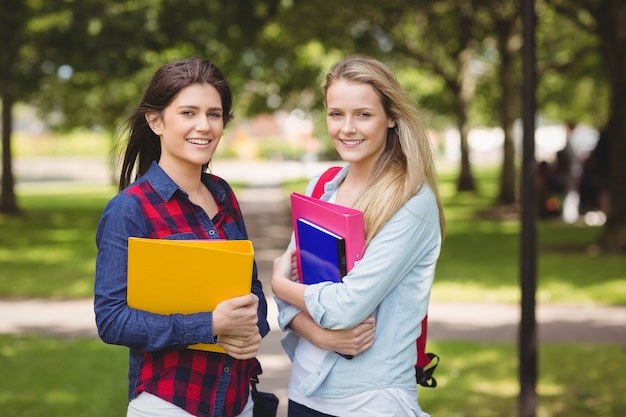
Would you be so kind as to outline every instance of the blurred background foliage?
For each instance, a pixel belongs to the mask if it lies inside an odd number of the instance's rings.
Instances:
[[[2,86],[11,90],[15,101],[33,103],[52,128],[67,129],[79,126],[115,131],[137,102],[145,84],[156,68],[169,61],[193,55],[199,55],[213,60],[225,71],[236,93],[237,113],[243,116],[300,108],[307,112],[322,109],[320,88],[321,74],[340,58],[351,53],[369,54],[383,60],[396,70],[405,87],[411,91],[433,115],[437,126],[454,124],[457,116],[454,109],[455,81],[468,66],[470,82],[475,83],[472,100],[472,125],[497,125],[502,81],[499,72],[503,57],[498,37],[504,37],[510,50],[516,53],[514,83],[521,86],[520,51],[522,47],[519,0],[493,1],[472,1],[432,0],[416,3],[404,0],[341,2],[330,9],[317,3],[293,0],[232,1],[226,3],[215,0],[189,0],[184,4],[170,0],[85,0],[81,1],[61,0],[6,0],[0,7],[6,24],[0,30],[7,44],[2,53]],[[539,94],[542,111],[551,120],[573,119],[596,126],[606,122],[608,115],[607,91],[610,83],[602,67],[599,40],[594,33],[582,31],[578,24],[543,1],[538,1],[538,68],[548,76],[540,79]],[[582,6],[577,16],[583,20],[593,20]],[[590,101],[590,96],[580,92],[592,92],[596,100]]]
[[[137,103],[151,74],[165,62],[194,55],[210,58],[224,70],[234,89],[237,120],[244,122],[266,113],[284,119],[295,114],[307,125],[309,139],[276,144],[277,151],[262,149],[255,156],[269,156],[334,158],[325,133],[320,83],[322,74],[342,56],[357,53],[375,56],[389,65],[423,109],[439,143],[444,131],[456,131],[458,154],[457,191],[476,191],[468,136],[477,127],[497,128],[502,136],[500,186],[493,203],[504,207],[518,204],[518,180],[521,104],[523,42],[520,0],[431,0],[345,1],[330,5],[298,0],[189,0],[183,3],[173,0],[4,0],[0,5],[0,94],[2,98],[2,193],[0,197],[0,212],[19,213],[13,186],[12,147],[15,105],[31,105],[47,131],[68,132],[78,127],[102,134],[108,145],[122,133],[123,122]],[[620,29],[626,26],[626,4],[618,0],[536,0],[536,52],[538,80],[537,97],[539,125],[574,121],[608,133],[612,179],[608,185],[613,205],[601,243],[606,250],[626,249],[626,190],[617,179],[626,176],[626,165],[618,162],[626,156],[626,41]],[[251,134],[259,136],[258,124],[233,133],[233,141],[246,145]],[[246,153],[225,152],[232,157],[251,156]]]

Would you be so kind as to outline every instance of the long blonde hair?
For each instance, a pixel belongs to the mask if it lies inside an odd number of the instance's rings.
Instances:
[[[382,62],[369,57],[357,55],[348,57],[335,64],[326,75],[322,83],[322,87],[325,98],[329,88],[334,81],[342,79],[359,83],[366,83],[372,86],[379,96],[386,115],[396,122],[395,127],[388,129],[385,148],[377,162],[365,192],[355,203],[355,208],[364,212],[366,246],[389,219],[411,198],[419,191],[424,184],[428,184],[434,193],[439,211],[439,220],[442,237],[445,236],[445,218],[436,180],[435,166],[428,134],[417,107],[403,89],[394,74]]]

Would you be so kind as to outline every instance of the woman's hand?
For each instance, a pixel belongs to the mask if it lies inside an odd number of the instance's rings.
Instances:
[[[249,337],[222,335],[220,335],[218,339],[218,344],[223,347],[230,356],[240,360],[249,359],[256,357],[261,345],[262,338],[258,329],[255,325],[255,330]]]
[[[342,354],[356,356],[366,351],[373,345],[375,333],[375,320],[373,316],[369,316],[361,323],[352,329],[344,330],[333,330],[323,329],[326,334],[324,344],[327,344],[326,350],[332,350]]]
[[[273,271],[272,282],[274,282],[274,279],[287,279],[295,282],[299,281],[296,252],[294,249],[287,249],[282,255],[274,260],[273,267]]]
[[[254,294],[250,294],[233,298],[220,302],[213,311],[213,333],[216,335],[226,335],[245,338],[250,338],[258,330],[257,326],[258,318],[257,312],[258,308],[258,297]]]
[[[224,348],[229,355],[237,359],[247,359],[255,357],[259,349],[262,338],[257,326],[258,318],[257,312],[258,308],[258,297],[254,294],[247,295],[226,300],[218,304],[213,312],[213,333],[218,336],[218,344]]]
[[[356,356],[366,351],[373,345],[375,334],[375,317],[369,316],[361,323],[352,329],[344,330],[333,330],[321,328],[306,314],[299,314],[291,321],[290,326],[296,333],[305,338],[318,347],[325,350],[334,351],[346,355]]]

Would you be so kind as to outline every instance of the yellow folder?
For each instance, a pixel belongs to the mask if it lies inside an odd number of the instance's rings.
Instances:
[[[128,275],[127,302],[129,307],[159,314],[187,314],[213,311],[220,302],[235,297],[249,294],[251,290],[254,251],[250,240],[168,240],[130,237],[128,243]],[[187,348],[226,353],[221,346],[213,344],[194,344]]]

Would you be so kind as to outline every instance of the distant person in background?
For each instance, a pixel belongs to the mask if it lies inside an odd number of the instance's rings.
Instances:
[[[559,181],[560,181],[558,175],[554,166],[546,161],[540,161],[537,165],[537,170],[536,181],[537,185],[536,189],[537,195],[538,214],[540,218],[547,218],[561,215],[561,205],[559,197],[562,191]]]
[[[212,62],[197,57],[168,64],[156,71],[148,85],[141,103],[129,119],[129,134],[119,184],[120,192],[106,204],[96,232],[97,253],[94,303],[99,336],[107,343],[126,346],[130,349],[129,368],[129,401],[127,413],[128,417],[167,416],[252,416],[253,402],[250,392],[250,379],[262,372],[256,357],[262,339],[269,331],[266,302],[254,265],[251,294],[223,301],[212,311],[189,314],[159,315],[131,308],[127,304],[127,253],[129,237],[178,240],[189,239],[248,239],[246,229],[234,192],[225,180],[206,172],[225,128],[233,117],[231,90],[223,74]],[[190,344],[220,344],[228,354],[187,349]],[[214,266],[207,264],[197,275],[209,276]]]
[[[557,152],[557,168],[563,181],[564,195],[562,206],[562,216],[564,221],[568,223],[574,223],[578,220],[579,214],[579,202],[580,198],[579,191],[579,185],[582,174],[582,162],[573,143],[574,134],[577,124],[572,121],[568,121],[565,126],[566,130],[566,140],[565,145],[561,150]]]
[[[368,57],[354,56],[340,61],[328,72],[323,83],[328,133],[334,146],[346,164],[333,180],[326,183],[322,200],[361,210],[364,214],[366,249],[363,256],[339,283],[299,284],[293,248],[275,261],[271,288],[279,302],[279,324],[286,332],[283,345],[293,362],[288,395],[290,417],[342,416],[373,417],[429,416],[419,407],[415,370],[416,344],[427,309],[445,228],[444,214],[438,192],[431,146],[423,121],[413,99],[408,96],[393,73],[381,62]],[[311,195],[318,176],[308,184],[306,194]],[[350,361],[335,352],[355,356]]]

